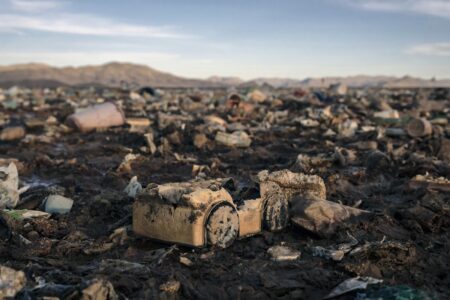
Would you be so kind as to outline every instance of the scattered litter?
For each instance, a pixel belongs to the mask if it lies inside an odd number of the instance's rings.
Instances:
[[[63,196],[57,195],[49,195],[45,200],[45,210],[47,213],[51,213],[64,214],[70,212],[71,209],[73,204],[73,200],[69,198]]]
[[[101,279],[97,279],[93,280],[89,283],[89,286],[82,290],[82,295],[81,300],[116,300],[120,298],[116,293],[112,284],[108,281]]]
[[[435,178],[429,174],[427,173],[424,175],[417,175],[411,179],[409,183],[409,187],[413,189],[424,188],[431,190],[435,190],[445,192],[450,192],[450,180],[447,179],[443,177]]]
[[[359,241],[347,232],[347,234],[351,240],[350,242],[337,245],[326,248],[319,246],[312,247],[312,252],[313,256],[317,256],[336,261],[340,261],[344,258],[345,254],[349,253],[359,242],[357,242]]]
[[[406,130],[410,137],[423,137],[429,135],[431,135],[433,131],[431,123],[427,120],[423,118],[419,119],[412,119],[407,125]]]
[[[11,268],[1,265],[0,268],[0,298],[2,299],[7,298],[11,298],[15,297],[17,293],[25,287],[26,281],[25,273],[21,271],[17,271]]]
[[[135,198],[137,193],[138,193],[142,190],[142,186],[140,182],[138,181],[137,176],[133,176],[135,177],[132,177],[129,183],[124,190],[125,193],[132,198]]]
[[[49,212],[45,212],[34,210],[5,210],[4,212],[14,219],[21,221],[23,220],[43,217],[44,218],[48,218],[51,216]]]
[[[99,104],[69,116],[66,121],[69,126],[76,128],[82,132],[88,132],[100,128],[106,128],[114,126],[120,126],[124,124],[126,120],[123,111],[114,103],[109,102],[107,103]]]
[[[0,140],[3,141],[10,141],[22,139],[25,135],[26,134],[25,129],[21,126],[16,126],[12,127],[8,127],[3,129],[0,133]]]
[[[383,280],[378,279],[370,277],[362,277],[358,276],[358,277],[351,278],[346,280],[333,289],[328,295],[323,298],[324,299],[329,299],[337,297],[353,291],[366,289],[369,285],[379,284],[383,282]]]
[[[293,202],[291,212],[291,220],[293,224],[316,234],[323,236],[328,236],[334,233],[338,227],[338,226],[346,223],[361,216],[367,215],[369,212],[337,203],[325,200],[321,201],[313,200],[300,199]]]
[[[289,247],[280,245],[276,245],[278,246],[273,246],[268,249],[267,252],[271,257],[272,260],[277,261],[287,261],[296,260],[300,257],[301,253],[302,252],[293,249]]]
[[[8,167],[0,167],[0,208],[12,208],[16,207],[19,201],[19,197],[21,193],[25,192],[29,187],[24,187],[19,190],[19,180],[17,168],[14,163],[10,163]]]
[[[230,147],[240,147],[245,148],[250,146],[251,144],[251,140],[247,133],[240,131],[236,131],[231,134],[228,134],[223,132],[219,132],[216,134],[215,141],[220,144]]]
[[[184,256],[180,256],[179,260],[181,264],[182,264],[189,267],[193,266],[194,264],[190,259]]]

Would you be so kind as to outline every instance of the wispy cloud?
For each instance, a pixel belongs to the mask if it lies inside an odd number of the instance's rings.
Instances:
[[[194,38],[194,36],[186,35],[178,33],[169,27],[165,26],[160,27],[154,26],[136,25],[118,22],[113,20],[96,16],[75,14],[62,13],[50,16],[34,15],[0,14],[0,30],[30,30],[81,35],[106,36],[144,37],[163,38]]]
[[[63,7],[65,3],[64,1],[48,0],[10,0],[9,2],[14,10],[33,13],[37,12],[41,12],[55,9]]]
[[[407,48],[407,53],[410,54],[430,55],[433,56],[450,56],[450,42],[448,43],[435,43],[416,45],[408,49]]]
[[[429,15],[437,16],[446,18],[450,18],[450,0],[337,0],[341,3],[355,7],[357,7],[368,10],[380,11],[403,12],[410,12]]]

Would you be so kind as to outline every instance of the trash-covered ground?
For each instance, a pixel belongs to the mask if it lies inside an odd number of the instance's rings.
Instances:
[[[335,86],[328,90],[277,90],[264,86],[256,90],[142,89],[134,92],[109,89],[77,88],[30,90],[15,87],[0,91],[1,114],[0,151],[0,204],[3,209],[0,225],[0,298],[37,299],[47,297],[66,299],[253,299],[317,299],[324,298],[357,299],[448,299],[450,295],[450,128],[450,89],[411,90],[348,89],[344,86]],[[326,200],[313,203],[315,211],[305,209],[306,200],[291,207],[289,226],[281,232],[264,232],[238,241],[225,249],[210,247],[195,249],[179,245],[166,244],[137,236],[132,231],[132,210],[135,194],[148,185],[188,181],[195,178],[212,179],[233,177],[237,182],[254,178],[263,170],[272,171],[284,170],[322,177],[326,187]],[[82,110],[105,102],[93,114],[81,116]],[[340,216],[350,216],[363,210],[366,217],[356,220]]]

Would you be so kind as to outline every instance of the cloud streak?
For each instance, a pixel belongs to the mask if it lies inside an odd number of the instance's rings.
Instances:
[[[139,37],[158,38],[175,38],[180,39],[195,38],[194,36],[186,35],[175,32],[168,27],[149,26],[128,24],[114,21],[109,19],[91,15],[69,14],[65,13],[54,16],[34,16],[11,14],[0,14],[0,30],[29,30],[80,35],[105,36]]]
[[[450,0],[337,0],[340,2],[347,5],[367,10],[378,11],[401,12],[409,12],[428,15],[437,16],[446,18],[450,18]]]
[[[450,42],[448,43],[434,43],[417,45],[410,48],[405,51],[409,54],[436,56],[449,56],[450,58]]]
[[[64,6],[64,1],[48,0],[10,0],[11,5],[14,10],[26,12],[31,13],[41,12],[60,8]]]

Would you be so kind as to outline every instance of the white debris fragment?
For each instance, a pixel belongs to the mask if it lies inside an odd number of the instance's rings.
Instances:
[[[135,177],[132,177],[129,183],[124,190],[124,191],[129,197],[134,198],[136,197],[136,193],[137,194],[142,190],[142,186],[140,182],[138,181],[137,176],[133,176]]]
[[[290,248],[286,246],[276,245],[278,246],[273,246],[268,249],[267,252],[271,257],[273,261],[289,261],[298,259],[300,257],[301,253],[300,251]]]
[[[53,213],[64,214],[70,212],[71,209],[73,205],[73,200],[59,195],[51,195],[46,198],[45,203],[45,211],[49,213]]]

